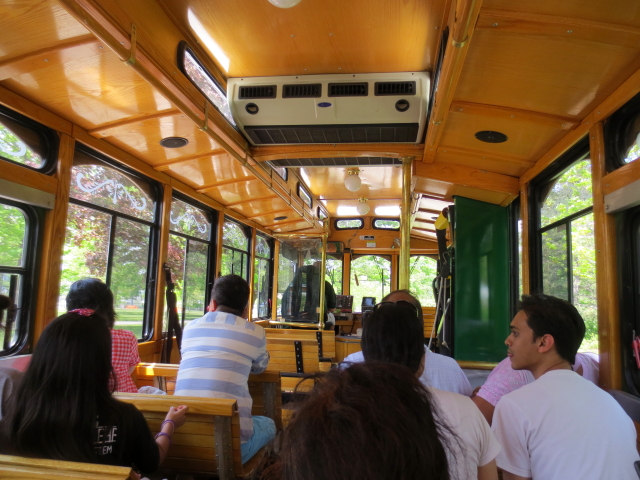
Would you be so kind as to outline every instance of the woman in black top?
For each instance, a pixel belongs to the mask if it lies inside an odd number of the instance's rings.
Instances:
[[[24,456],[134,467],[143,472],[153,472],[164,459],[174,429],[184,424],[187,407],[171,407],[161,431],[154,439],[142,414],[132,405],[121,402],[112,397],[108,387],[111,374],[111,336],[105,321],[91,310],[83,309],[70,312],[55,319],[44,331],[38,342],[29,366],[17,391],[13,396],[2,424],[4,451]]]

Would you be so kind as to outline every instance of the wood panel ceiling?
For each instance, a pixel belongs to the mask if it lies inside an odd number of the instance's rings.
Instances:
[[[43,107],[87,131],[89,135],[139,159],[263,227],[277,231],[305,230],[319,225],[299,217],[302,207],[294,192],[300,177],[333,217],[341,205],[354,206],[361,197],[368,198],[372,207],[401,203],[401,169],[393,167],[362,167],[363,187],[353,193],[344,188],[345,167],[292,169],[291,180],[278,191],[255,162],[280,158],[350,156],[415,156],[413,193],[422,196],[413,234],[431,237],[432,211],[447,205],[456,194],[505,206],[518,196],[518,180],[568,135],[640,66],[640,3],[636,0],[536,0],[485,0],[481,3],[464,0],[304,0],[293,9],[279,9],[264,0],[150,0],[140,2],[125,0],[25,0],[0,3],[0,85]],[[450,33],[441,81],[424,145],[365,145],[250,148],[215,112],[208,114],[223,136],[201,129],[205,120],[205,99],[175,67],[178,41],[186,40],[221,82],[226,77],[433,70],[441,31],[448,25]],[[189,10],[197,17],[230,60],[227,72],[210,57],[189,24]],[[137,25],[139,52],[155,66],[150,76],[120,60],[129,48],[132,22]],[[505,144],[482,143],[473,136],[480,130],[500,131],[509,137]],[[164,149],[158,142],[169,135],[187,138],[190,144],[180,149]],[[288,216],[281,224],[275,217]],[[92,19],[85,21],[79,11]]]

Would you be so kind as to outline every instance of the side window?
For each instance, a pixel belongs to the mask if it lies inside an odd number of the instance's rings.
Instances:
[[[173,198],[170,213],[170,232],[167,261],[175,278],[177,305],[180,320],[183,326],[187,321],[200,317],[205,313],[206,301],[210,292],[210,282],[214,274],[210,270],[210,265],[216,265],[213,261],[214,250],[212,240],[212,212],[197,207],[178,198]]]
[[[252,318],[271,318],[271,283],[273,264],[273,253],[272,242],[259,235],[256,237],[254,275],[253,282],[253,293]]]
[[[592,207],[591,178],[591,165],[588,153],[583,150],[577,153],[570,154],[560,161],[565,167],[553,176],[534,186],[536,233],[537,274],[532,279],[534,292],[538,291],[564,299],[572,303],[583,316],[586,326],[586,334],[581,350],[598,351],[594,231]]]
[[[34,306],[35,282],[37,277],[36,266],[36,246],[39,233],[39,216],[36,210],[29,206],[12,201],[1,199],[0,204],[0,223],[3,227],[0,231],[0,294],[9,296],[18,308],[13,316],[7,315],[4,319],[5,329],[0,330],[0,355],[7,355],[13,353],[18,353],[27,340],[29,323],[34,313]]]
[[[391,263],[390,258],[376,255],[365,255],[351,260],[351,273],[350,292],[353,297],[353,311],[361,311],[362,301],[363,297],[374,297],[376,303],[380,302],[383,297],[390,293],[391,279]]]
[[[640,94],[638,94],[630,100],[606,120],[604,129],[607,166],[609,170],[613,170],[629,163],[636,161],[640,156]]]
[[[247,280],[248,278],[249,246],[250,240],[245,228],[234,222],[226,220],[223,226],[223,241],[221,271],[221,275],[236,274]]]
[[[343,268],[343,254],[327,254],[325,268],[326,269],[325,276],[326,280],[332,284],[336,295],[341,295],[343,290],[342,284]]]
[[[139,339],[149,339],[152,333],[154,297],[156,249],[151,247],[158,243],[157,206],[157,187],[150,181],[125,172],[85,151],[78,149],[75,155],[72,171],[70,197],[61,281],[60,306],[64,306],[66,295],[71,284],[80,278],[93,277],[103,280],[113,292],[117,317],[115,327],[133,331]]]
[[[417,255],[410,258],[410,269],[409,273],[410,285],[410,290],[416,294],[420,302],[423,307],[436,307],[436,301],[434,297],[432,284],[437,275],[437,261],[434,259],[425,255]]]

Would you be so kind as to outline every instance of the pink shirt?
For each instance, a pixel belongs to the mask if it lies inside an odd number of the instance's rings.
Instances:
[[[533,375],[527,370],[514,370],[511,366],[511,359],[507,357],[497,365],[487,378],[484,384],[478,392],[477,395],[485,400],[495,407],[502,396],[534,381]],[[596,354],[590,353],[578,353],[576,356],[576,362],[572,369],[575,371],[581,366],[583,371],[581,376],[597,385],[599,372],[599,358]]]
[[[112,365],[116,379],[115,389],[112,381],[110,384],[110,390],[119,392],[138,393],[138,390],[129,373],[130,368],[140,363],[140,359],[138,351],[138,342],[134,333],[127,330],[121,330],[111,329],[112,343]]]

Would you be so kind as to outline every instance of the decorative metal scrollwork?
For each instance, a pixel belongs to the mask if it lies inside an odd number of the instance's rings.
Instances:
[[[82,185],[82,181],[85,177],[83,173],[79,172],[76,177],[76,184],[78,188],[87,193],[91,194],[103,188],[105,188],[111,197],[114,204],[117,204],[119,200],[119,190],[129,200],[131,207],[139,211],[144,211],[147,206],[147,202],[145,198],[141,196],[141,203],[136,200],[127,190],[124,185],[116,180],[112,179],[107,180],[93,187],[88,188]]]
[[[172,210],[170,213],[170,220],[171,224],[178,226],[181,221],[185,221],[184,229],[189,230],[192,224],[197,228],[200,233],[205,234],[207,231],[208,224],[204,223],[199,223],[194,214],[186,212],[177,217],[179,218],[174,219]]]

